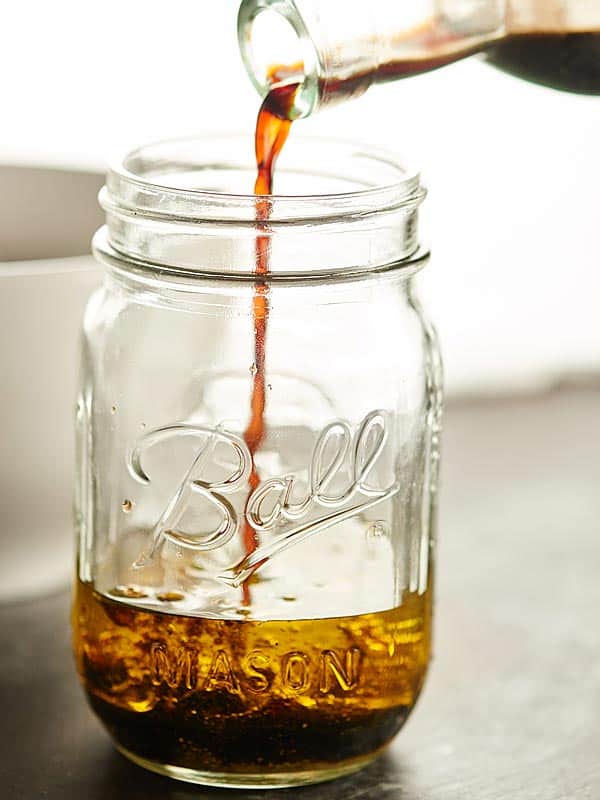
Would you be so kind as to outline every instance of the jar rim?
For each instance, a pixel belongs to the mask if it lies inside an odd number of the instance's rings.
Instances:
[[[203,222],[207,220],[246,222],[254,225],[256,221],[256,194],[239,190],[240,184],[252,189],[255,169],[253,140],[249,136],[227,133],[164,140],[143,145],[110,162],[105,189],[101,195],[101,204],[108,211],[121,210],[156,218]],[[391,151],[350,140],[314,137],[290,138],[277,166],[276,179],[286,187],[298,184],[307,185],[318,176],[324,191],[277,192],[269,196],[271,224],[339,219],[419,205],[425,195],[418,171],[405,167],[397,155]],[[226,176],[231,182],[214,186],[218,174],[220,182]],[[323,164],[327,164],[327,174],[323,175]]]
[[[110,169],[99,200],[106,213],[106,236],[96,239],[95,251],[109,260],[122,257],[131,263],[199,275],[208,274],[255,280],[257,237],[270,243],[270,277],[324,277],[362,273],[389,267],[410,258],[418,249],[418,208],[425,195],[418,172],[407,169],[393,154],[377,148],[335,139],[290,138],[276,168],[277,193],[259,199],[268,202],[268,220],[259,217],[256,196],[247,192],[254,187],[256,171],[252,138],[232,134],[171,140],[146,145],[130,152]]]

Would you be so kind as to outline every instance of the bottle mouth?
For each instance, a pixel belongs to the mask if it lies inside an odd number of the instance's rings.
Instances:
[[[319,104],[319,78],[321,67],[318,53],[304,21],[293,0],[242,0],[238,15],[238,39],[241,56],[248,75],[262,98],[275,83],[290,82],[298,83],[298,87],[287,116],[293,120],[309,116]]]

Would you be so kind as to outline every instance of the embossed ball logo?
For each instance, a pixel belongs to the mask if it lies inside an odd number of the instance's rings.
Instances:
[[[219,579],[231,586],[239,586],[267,562],[285,550],[344,520],[364,512],[392,497],[400,489],[396,480],[385,486],[377,486],[374,471],[387,443],[389,433],[386,411],[376,410],[366,415],[354,431],[346,421],[338,420],[327,425],[317,437],[307,469],[308,476],[303,499],[297,499],[298,476],[290,474],[267,479],[248,495],[243,512],[246,520],[258,534],[271,533],[259,547],[219,575]],[[226,546],[239,531],[240,519],[230,497],[246,489],[252,466],[251,454],[243,439],[220,426],[213,428],[184,422],[151,430],[139,438],[127,457],[128,470],[134,479],[145,486],[152,486],[152,476],[145,471],[144,462],[149,451],[165,443],[185,439],[195,442],[194,454],[153,528],[149,544],[136,559],[135,566],[144,566],[152,561],[165,541],[196,551],[207,551]],[[217,513],[218,523],[212,530],[191,535],[178,527],[195,494],[202,497]],[[208,477],[216,448],[227,453],[228,473],[216,480]],[[340,476],[346,477],[343,488],[339,484]]]

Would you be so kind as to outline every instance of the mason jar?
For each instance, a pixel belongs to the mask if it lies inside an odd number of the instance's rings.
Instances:
[[[417,214],[424,195],[418,176],[386,153],[347,142],[291,139],[278,164],[275,195],[268,197],[268,221],[257,218],[252,141],[239,136],[168,141],[139,148],[110,170],[101,198],[107,221],[94,240],[94,252],[106,269],[104,285],[92,298],[85,314],[78,413],[79,477],[77,496],[78,558],[73,623],[77,667],[90,704],[126,757],[148,769],[190,782],[239,787],[289,786],[329,779],[358,769],[376,757],[401,728],[421,692],[430,656],[433,549],[441,404],[441,367],[434,334],[414,294],[414,277],[429,258],[417,238]],[[269,274],[256,276],[257,251],[268,254]]]

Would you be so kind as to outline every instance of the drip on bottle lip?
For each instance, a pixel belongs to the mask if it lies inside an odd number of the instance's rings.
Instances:
[[[274,83],[293,81],[300,85],[289,111],[289,118],[293,120],[308,116],[315,111],[320,102],[319,76],[323,71],[318,52],[306,25],[295,4],[284,0],[255,0],[241,3],[238,15],[238,43],[243,62],[251,81],[260,95],[264,97]]]

